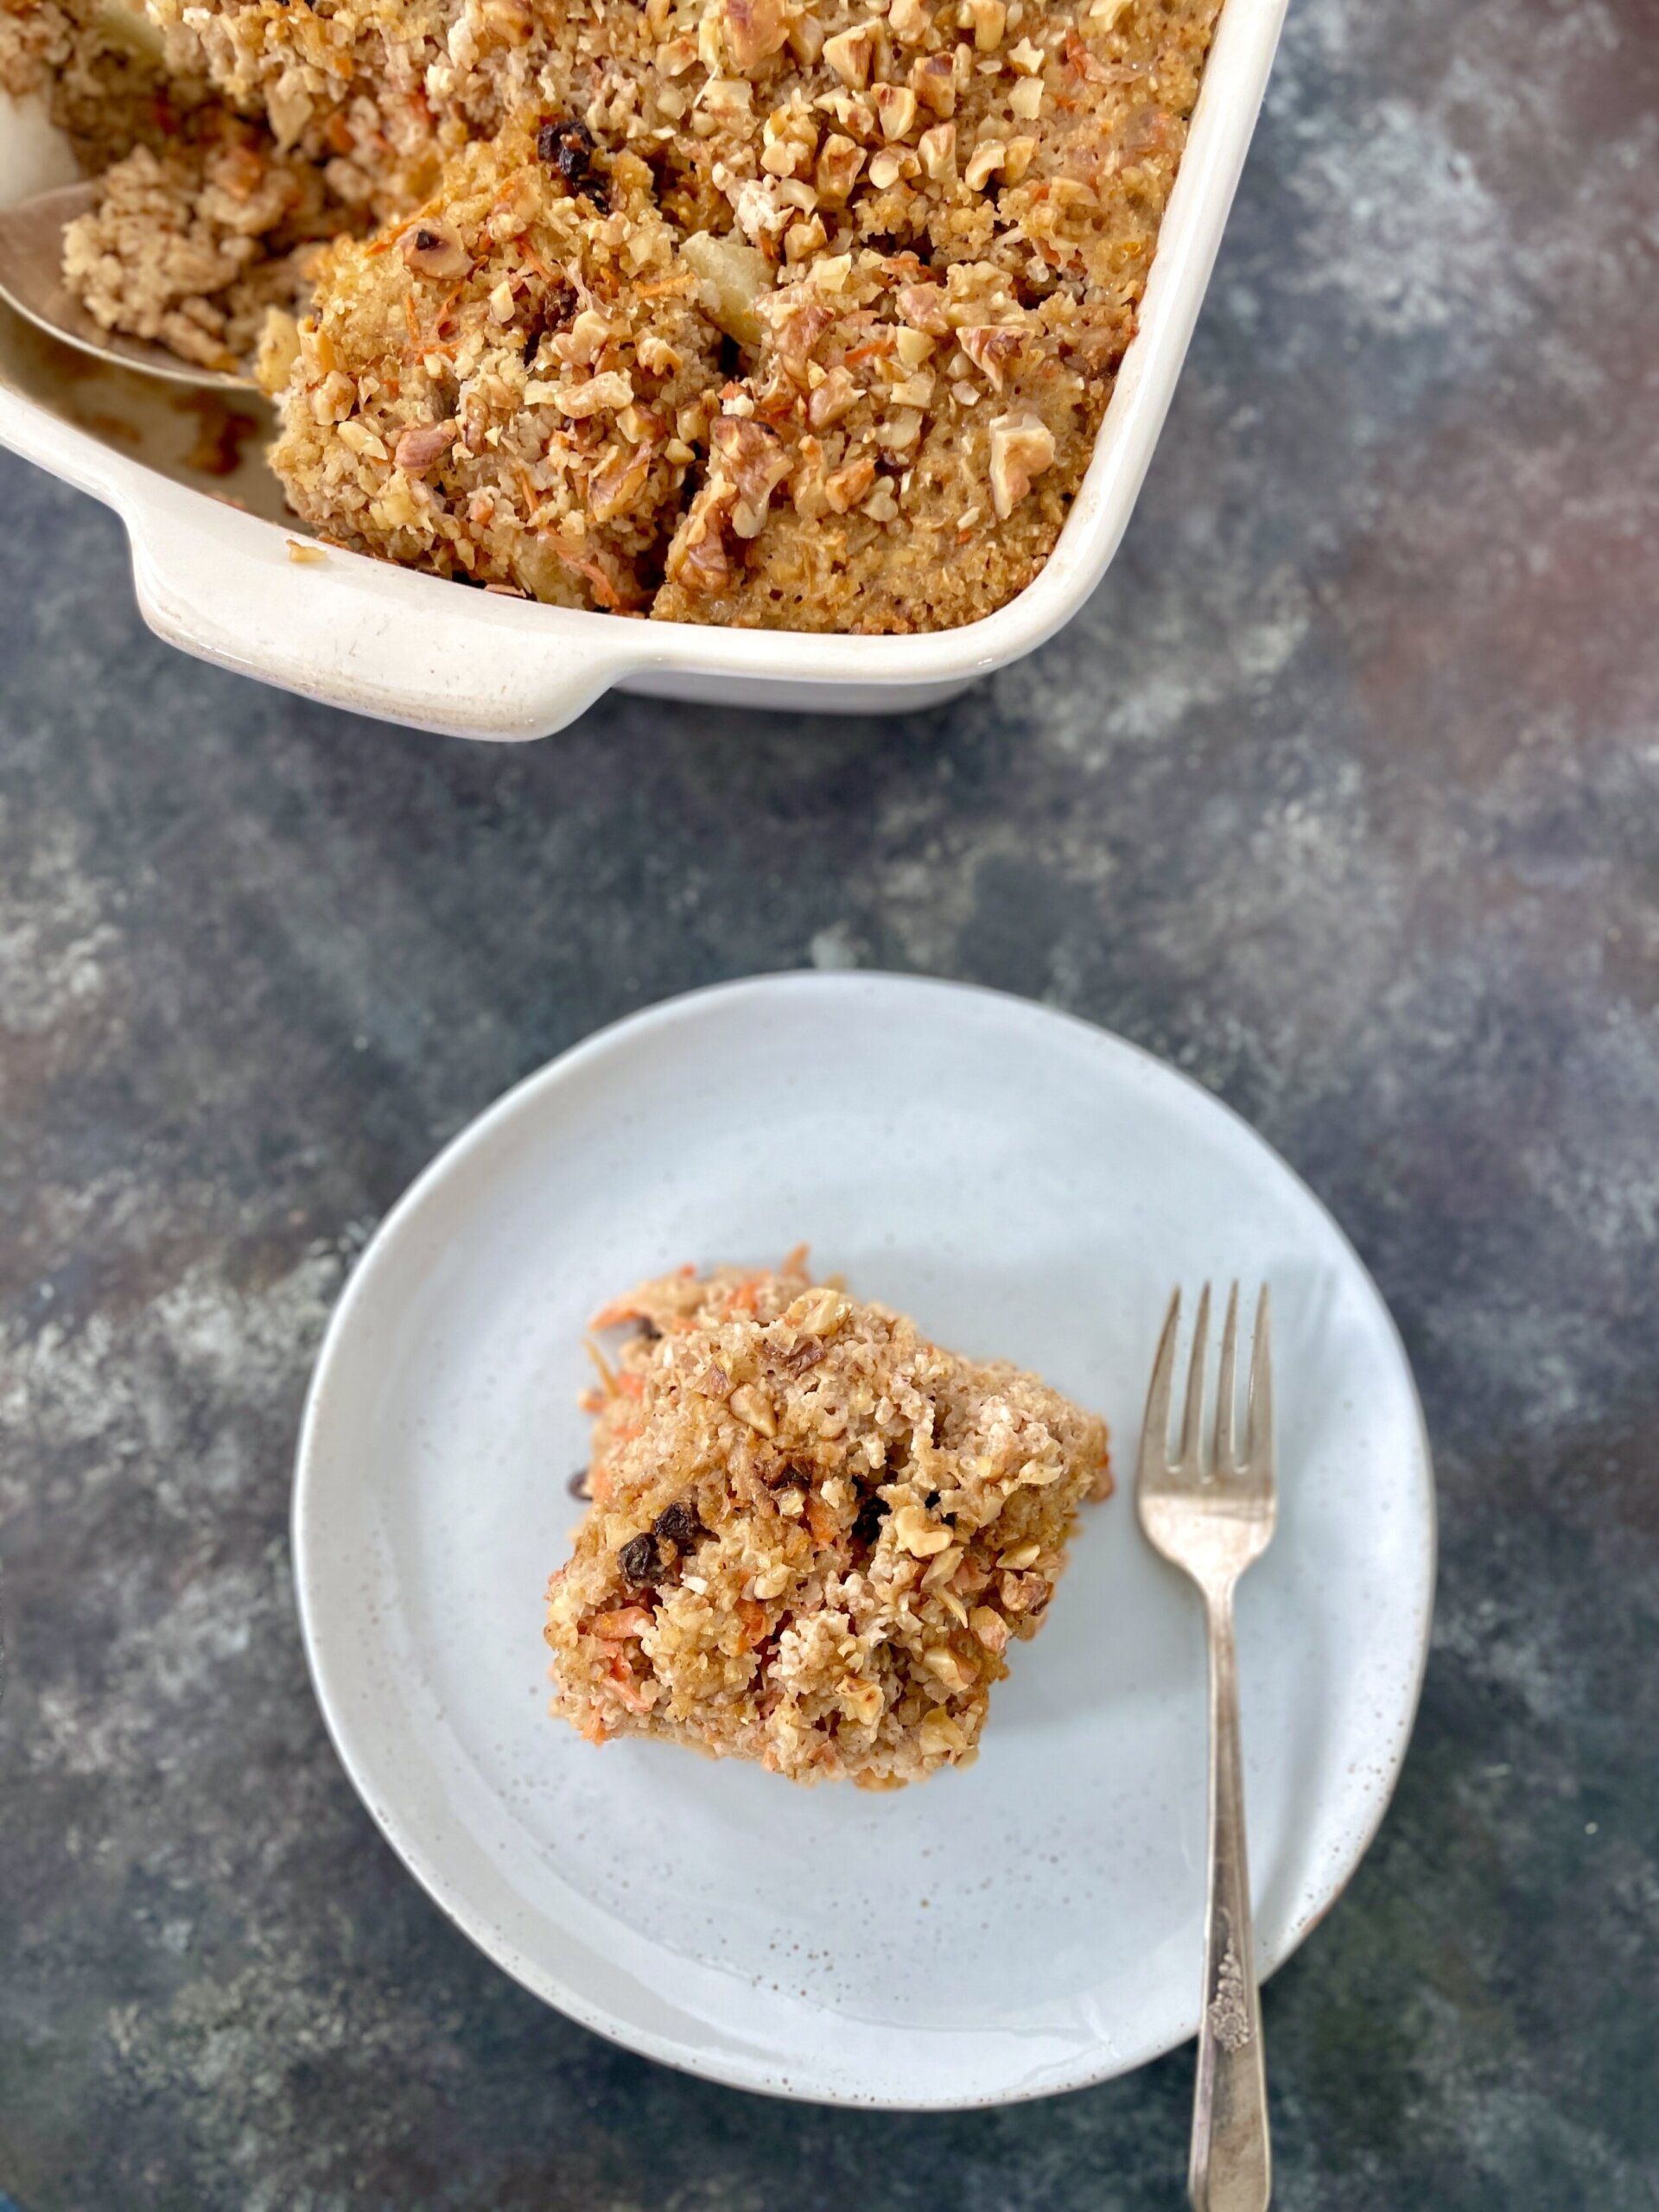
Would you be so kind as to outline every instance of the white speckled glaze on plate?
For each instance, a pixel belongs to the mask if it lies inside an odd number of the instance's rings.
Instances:
[[[915,978],[790,974],[669,1001],[601,1033],[520,1085],[451,1144],[385,1221],[340,1300],[319,1362],[300,1444],[293,1534],[303,1629],[320,1700],[347,1770],[396,1849],[442,1907],[507,1972],[577,2019],[650,2056],[741,2087],[817,2100],[918,2107],[1001,2102],[1098,2081],[1150,2058],[1194,2031],[1203,1891],[1205,1719],[1202,1627],[1197,1599],[1140,1537],[1128,1481],[1155,1333],[1173,1281],[1267,1274],[1274,1290],[1281,1486],[1280,1534],[1239,1600],[1249,1797],[1261,1958],[1270,1971],[1327,1909],[1370,1840],[1395,1782],[1415,1709],[1432,1608],[1434,1535],[1431,1468],[1414,1382],[1381,1296],[1327,1213],[1261,1138],[1188,1079],[1103,1032],[1028,1002]],[[948,1345],[1025,1362],[1111,1420],[1121,1491],[1089,1516],[1047,1624],[996,1693],[977,1766],[891,1796],[796,1788],[760,1770],[644,1742],[591,1747],[547,1716],[540,1601],[577,1513],[565,1479],[586,1458],[584,1320],[613,1291],[682,1261],[770,1260],[802,1237],[856,1290],[904,1308]]]

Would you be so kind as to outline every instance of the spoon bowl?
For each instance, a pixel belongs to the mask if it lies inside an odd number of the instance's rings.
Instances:
[[[64,285],[62,276],[63,236],[67,225],[92,208],[98,190],[94,181],[85,181],[38,193],[0,210],[0,296],[35,325],[90,356],[143,373],[188,386],[247,391],[254,388],[247,376],[188,362],[161,344],[104,328]]]

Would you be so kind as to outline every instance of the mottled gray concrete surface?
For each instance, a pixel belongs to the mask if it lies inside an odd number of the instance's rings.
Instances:
[[[1444,1584],[1422,1719],[1395,1809],[1349,1897],[1268,1993],[1283,2206],[1290,2212],[1634,2212],[1659,2204],[1659,22],[1649,0],[1300,0],[1197,346],[1135,524],[1105,590],[1067,636],[950,711],[898,725],[747,718],[612,700],[563,741],[500,753],[352,723],[185,663],[143,632],[113,521],[19,463],[6,461],[0,812],[0,1418],[8,1694],[0,1717],[0,2185],[29,2209],[537,2207],[537,2212],[1147,2211],[1179,2202],[1189,2061],[1041,2107],[957,2118],[854,2116],[769,2105],[683,2079],[606,2046],[524,1996],[454,1933],[397,1868],[337,1768],[305,1682],[284,1535],[290,1450],[307,1368],[352,1249],[435,1146],[512,1080],[602,1021],[688,984],[822,956],[980,978],[1079,1010],[1173,1058],[1256,1121],[1337,1211],[1391,1298],[1423,1382],[1443,1482]]]

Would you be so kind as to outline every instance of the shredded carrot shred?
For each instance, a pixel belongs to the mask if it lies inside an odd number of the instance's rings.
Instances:
[[[614,1374],[597,1346],[589,1339],[584,1343],[588,1354],[599,1371],[606,1394],[611,1397],[616,1395],[618,1386]]]

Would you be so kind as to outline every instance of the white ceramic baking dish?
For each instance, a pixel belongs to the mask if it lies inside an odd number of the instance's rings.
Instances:
[[[609,688],[730,705],[868,713],[929,707],[1033,651],[1071,619],[1101,580],[1124,531],[1174,389],[1264,93],[1287,0],[1227,0],[1146,295],[1139,333],[1123,364],[1090,467],[1056,550],[1037,581],[997,613],[966,627],[909,638],[828,636],[721,629],[619,619],[461,591],[439,580],[331,550],[321,561],[294,562],[275,486],[252,453],[219,484],[243,508],[207,494],[184,460],[192,419],[175,397],[139,389],[122,372],[91,367],[0,309],[0,442],[113,507],[129,531],[139,607],[157,635],[203,658],[344,709],[440,732],[501,740],[533,738],[563,728]],[[73,175],[67,149],[39,115],[0,99],[0,205]]]

